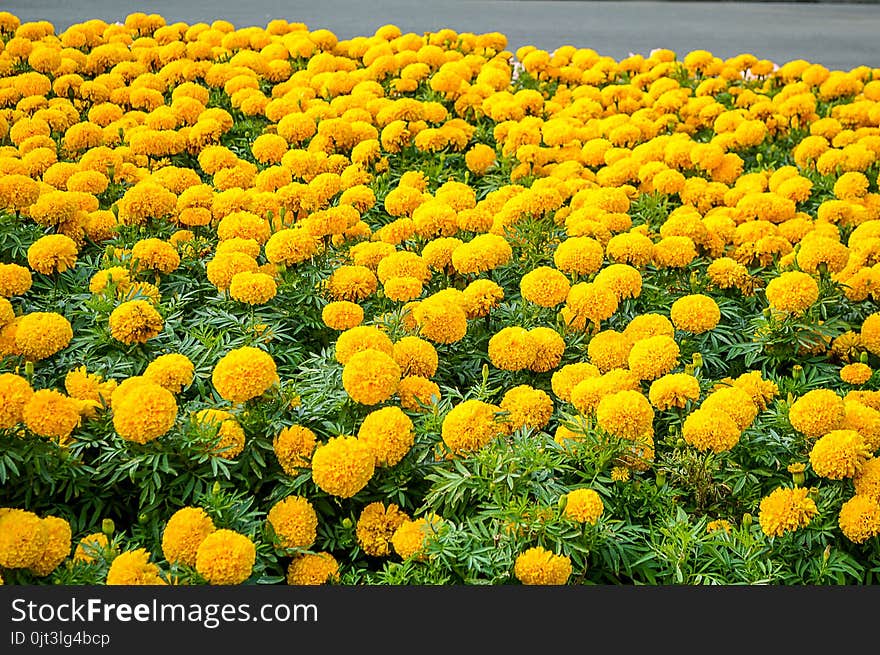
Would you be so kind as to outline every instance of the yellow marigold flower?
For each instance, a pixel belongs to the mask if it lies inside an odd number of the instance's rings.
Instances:
[[[24,408],[34,393],[33,389],[26,379],[13,373],[0,373],[0,429],[10,429],[22,421]]]
[[[562,272],[584,276],[597,272],[603,266],[605,254],[603,246],[597,240],[587,236],[576,236],[567,238],[559,243],[553,254],[554,265]]]
[[[751,396],[747,391],[736,386],[723,386],[712,391],[700,406],[705,409],[715,409],[725,412],[733,419],[741,431],[749,427],[757,416],[758,409],[754,404]]]
[[[368,267],[355,265],[345,265],[337,268],[326,281],[327,289],[334,300],[346,300],[354,302],[367,298],[377,290],[378,280],[375,274]]]
[[[414,520],[405,520],[394,532],[391,539],[391,544],[396,554],[405,560],[412,558],[418,560],[426,560],[425,550],[430,543],[440,534],[445,526],[442,518],[432,513]]]
[[[141,239],[133,245],[131,254],[134,270],[148,270],[166,274],[177,270],[180,264],[180,256],[174,246],[170,243],[157,238]]]
[[[243,452],[246,441],[244,430],[231,413],[221,410],[208,408],[197,411],[193,417],[196,424],[205,428],[212,443],[211,454],[227,459],[233,459]]]
[[[362,307],[354,302],[346,301],[333,301],[326,304],[322,310],[322,319],[325,324],[332,329],[342,331],[355,327],[361,324],[364,318],[364,311]]]
[[[412,310],[412,316],[417,326],[420,335],[434,342],[446,344],[459,341],[467,334],[467,318],[460,299],[442,295],[446,292],[441,292],[419,301]],[[462,296],[461,292],[456,292],[458,296]]]
[[[109,546],[109,540],[105,534],[100,532],[88,535],[82,538],[74,551],[73,559],[75,563],[79,561],[89,563],[95,562],[98,552],[102,552]]]
[[[0,206],[11,211],[20,211],[32,206],[37,202],[40,196],[40,187],[37,181],[27,175],[17,174],[8,174],[0,178]]]
[[[171,215],[176,211],[177,201],[177,196],[160,184],[147,180],[143,180],[126,190],[118,202],[119,216],[120,222],[125,225],[141,225],[152,219],[161,219]]]
[[[193,381],[194,375],[194,365],[190,359],[181,353],[169,353],[160,356],[150,362],[143,373],[143,377],[167,389],[174,394],[180,393],[182,389]]]
[[[262,272],[241,271],[232,276],[229,287],[230,296],[237,301],[252,305],[264,304],[276,296],[277,288],[274,278],[270,275]]]
[[[458,404],[449,411],[444,418],[441,429],[441,437],[448,448],[454,453],[458,454],[479,450],[495,437],[507,433],[507,426],[496,419],[496,415],[503,410],[498,406],[474,399],[469,399]]]
[[[47,535],[47,541],[40,555],[28,568],[38,576],[44,577],[52,573],[71,553],[71,539],[72,535],[70,525],[67,520],[54,516],[47,516],[42,519]]]
[[[875,498],[856,494],[841,506],[838,518],[838,524],[843,534],[851,541],[855,543],[863,543],[869,539],[880,534],[880,502]]]
[[[288,266],[292,266],[309,259],[320,250],[320,239],[301,227],[284,228],[271,235],[265,245],[266,258],[269,262]]]
[[[667,374],[658,378],[651,383],[648,394],[649,400],[653,406],[660,410],[666,410],[673,407],[684,408],[688,401],[698,401],[701,392],[699,382],[694,376],[684,373]]]
[[[371,448],[374,454],[377,466],[394,466],[408,453],[412,446],[415,438],[412,421],[400,408],[393,406],[387,406],[374,411],[366,416],[357,433],[357,438]]]
[[[109,407],[113,390],[115,390],[117,383],[113,380],[104,381],[101,375],[88,372],[84,365],[68,372],[65,377],[64,385],[68,395],[79,400],[88,401],[92,406],[91,410],[87,410],[86,415],[92,417],[98,407]]]
[[[873,457],[866,460],[852,478],[855,491],[856,494],[866,496],[874,499],[880,502],[880,458]]]
[[[191,567],[195,566],[198,547],[206,537],[216,530],[213,520],[201,507],[183,507],[175,512],[166,523],[162,536],[162,551],[166,560],[170,563],[180,563]]]
[[[566,501],[564,509],[564,514],[567,518],[582,523],[588,523],[595,524],[602,515],[604,511],[604,505],[602,500],[598,493],[592,489],[580,488],[572,491],[565,495]]]
[[[880,313],[876,312],[866,317],[861,327],[859,338],[859,343],[872,353],[876,355],[880,354]]]
[[[478,273],[492,270],[509,262],[513,255],[512,248],[507,239],[500,235],[488,233],[478,235],[468,242],[464,243],[455,249],[452,254],[452,264],[456,271],[462,274]]]
[[[654,245],[653,257],[653,261],[659,268],[684,268],[696,258],[697,252],[695,245],[692,239],[686,236],[665,236]]]
[[[869,185],[869,180],[863,173],[856,171],[850,171],[842,174],[836,181],[833,186],[833,192],[836,198],[843,200],[857,200],[862,198],[866,195]]]
[[[606,395],[599,401],[596,407],[596,417],[599,427],[610,434],[622,439],[637,440],[648,434],[653,434],[653,426],[654,412],[648,400],[639,391],[631,390],[620,390]]]
[[[196,570],[210,585],[234,585],[241,584],[251,576],[256,559],[256,548],[254,542],[246,536],[228,529],[218,529],[207,536],[197,548],[196,561]]]
[[[261,395],[279,381],[275,362],[269,353],[253,346],[244,346],[230,351],[221,358],[215,366],[212,373],[212,383],[222,398],[232,403],[242,403]]]
[[[603,373],[616,368],[625,368],[628,364],[628,356],[633,343],[624,335],[614,330],[603,330],[594,335],[589,342],[587,352],[590,361]]]
[[[751,397],[752,401],[760,412],[767,409],[769,401],[778,396],[778,385],[771,380],[764,380],[761,375],[761,371],[750,371],[740,375],[735,379],[731,381],[731,384],[745,390]]]
[[[423,284],[419,279],[409,276],[393,277],[386,280],[383,285],[383,291],[386,297],[397,302],[408,302],[417,298],[422,292],[423,288]]]
[[[845,419],[845,404],[843,399],[833,391],[829,389],[815,389],[808,392],[799,398],[789,407],[788,416],[791,425],[798,431],[810,438],[817,438],[841,427]]]
[[[441,393],[438,385],[429,379],[419,376],[406,376],[401,379],[397,390],[397,394],[402,408],[412,411],[421,412],[440,401]]]
[[[859,363],[846,364],[841,369],[839,374],[842,381],[854,385],[861,385],[867,382],[873,376],[873,370],[867,364]]]
[[[485,144],[477,143],[465,153],[465,163],[468,169],[476,175],[484,175],[495,162],[496,156],[495,150]]]
[[[520,281],[520,289],[522,297],[526,300],[542,307],[554,307],[566,301],[570,288],[569,279],[559,270],[546,266],[539,266],[524,275]]]
[[[798,315],[803,314],[818,299],[819,291],[818,284],[814,278],[807,274],[799,271],[786,271],[770,281],[766,287],[765,292],[770,308],[776,311]]]
[[[400,367],[403,376],[415,375],[428,378],[432,377],[436,373],[439,362],[437,351],[431,343],[415,336],[405,336],[393,344],[392,356]]]
[[[635,342],[628,356],[629,369],[641,380],[653,380],[668,373],[677,366],[680,353],[679,345],[670,337],[663,335],[658,335],[639,340]]]
[[[853,477],[861,467],[872,455],[871,451],[860,434],[853,430],[839,429],[833,430],[816,440],[810,452],[810,463],[815,473],[820,476],[836,480]]]
[[[569,557],[562,555],[557,555],[542,547],[531,547],[518,555],[514,565],[514,573],[517,579],[524,585],[540,585],[561,586],[567,584],[572,572],[572,565]]]
[[[347,363],[354,354],[369,349],[377,350],[392,356],[394,349],[394,344],[385,332],[372,325],[361,325],[344,330],[337,338],[334,355],[336,360],[343,365]]]
[[[30,246],[27,251],[28,264],[33,270],[47,275],[56,272],[62,272],[74,267],[77,260],[78,248],[74,240],[63,234],[52,234],[41,237]]]
[[[114,309],[109,318],[110,333],[113,337],[125,344],[143,343],[159,335],[164,327],[164,321],[162,317],[152,304],[143,300],[131,300],[122,303]]]
[[[116,288],[127,289],[131,283],[128,269],[116,266],[99,271],[90,279],[89,286],[90,293],[99,294],[112,285]]]
[[[491,310],[497,306],[504,297],[504,291],[502,287],[493,281],[486,279],[477,279],[468,284],[462,293],[462,299],[467,319],[481,318],[487,316]]]
[[[391,552],[391,539],[395,532],[404,522],[409,521],[410,517],[395,504],[391,503],[386,507],[380,502],[373,502],[364,507],[358,519],[356,526],[356,536],[358,544],[366,554],[375,557],[381,557],[388,556]]]
[[[701,407],[690,414],[685,420],[682,430],[682,436],[687,443],[702,451],[710,450],[717,453],[732,449],[739,441],[742,431],[729,414],[718,409]]]
[[[710,330],[717,326],[721,316],[719,308],[715,300],[708,296],[701,294],[691,294],[677,299],[670,308],[670,317],[675,328],[695,334],[701,334]]]
[[[549,422],[554,409],[553,401],[547,393],[542,390],[534,388],[528,385],[519,385],[506,391],[500,403],[500,409],[508,413],[507,419],[512,429],[523,428],[543,429]]]
[[[168,584],[161,578],[159,566],[149,561],[151,553],[142,547],[131,551],[123,552],[114,558],[108,571],[105,583],[107,585],[163,585]]]
[[[649,237],[637,231],[614,235],[605,246],[605,251],[609,258],[617,263],[630,265],[635,268],[643,268],[654,259],[655,245]]]
[[[373,449],[366,443],[353,436],[337,436],[329,439],[327,443],[319,445],[312,456],[312,480],[323,492],[343,498],[350,498],[363,489],[374,475],[376,459]]]
[[[22,419],[29,430],[42,436],[56,439],[59,443],[64,444],[81,420],[81,402],[53,389],[41,389],[34,392],[23,407],[22,414]]]
[[[572,391],[577,384],[586,379],[600,377],[601,372],[595,365],[584,362],[580,362],[565,365],[551,376],[551,387],[555,395],[561,400],[568,402],[570,401]]]
[[[628,468],[621,466],[612,467],[611,474],[611,480],[618,482],[627,482],[630,478],[630,472]]]
[[[544,326],[540,326],[529,330],[529,332],[537,346],[535,357],[528,369],[534,372],[548,372],[558,366],[565,351],[565,342],[562,336],[552,328]]]
[[[318,517],[308,498],[296,496],[289,496],[276,502],[269,511],[267,517],[269,523],[282,548],[310,548],[314,543],[317,536]]]
[[[566,323],[575,329],[585,329],[589,322],[599,324],[613,315],[618,310],[619,300],[617,295],[608,285],[594,282],[579,282],[571,287],[561,314]]]
[[[46,524],[34,513],[26,510],[14,508],[4,508],[0,513],[0,566],[11,569],[16,568],[28,568],[38,561],[49,540],[49,533]]]
[[[606,286],[612,290],[619,302],[629,298],[636,298],[640,296],[643,282],[641,274],[637,269],[627,264],[614,263],[605,267],[598,272],[593,280],[595,284]]]
[[[503,370],[516,371],[529,368],[537,355],[538,344],[530,331],[518,326],[509,326],[502,329],[490,338],[488,345],[488,355],[493,365]]]
[[[388,399],[396,392],[401,376],[401,369],[391,356],[385,352],[371,348],[353,354],[345,363],[342,374],[342,381],[344,389],[352,399],[359,403],[367,405],[374,405]]]
[[[112,401],[113,413],[113,424],[116,431],[124,440],[142,444],[149,442],[167,433],[176,422],[178,409],[177,403],[172,393],[160,385],[148,381],[144,381],[138,384],[134,393],[114,394]]]
[[[294,557],[288,566],[286,579],[289,585],[319,585],[339,582],[339,562],[329,553],[323,551],[316,553],[305,553]]]
[[[669,319],[660,314],[652,313],[647,313],[636,316],[627,324],[622,333],[627,338],[634,343],[647,338],[657,336],[666,336],[670,338],[674,337],[675,328]]]
[[[70,323],[63,315],[53,312],[33,312],[19,317],[16,323],[15,338],[15,344],[21,355],[30,360],[35,361],[45,359],[59,352],[68,346],[73,336],[73,331]]]
[[[764,534],[771,537],[780,536],[807,526],[818,513],[818,509],[813,499],[808,496],[809,490],[801,487],[789,488],[779,487],[760,501],[758,520]]]
[[[252,273],[258,269],[258,264],[254,258],[244,253],[235,251],[227,251],[215,255],[206,265],[206,271],[208,279],[220,292],[228,289],[234,276],[238,273],[247,271]]]
[[[22,295],[28,291],[32,284],[32,277],[30,271],[25,267],[15,264],[11,264],[2,263],[0,266],[0,297],[9,298],[15,296]]]
[[[289,475],[295,475],[299,473],[299,469],[310,466],[310,460],[316,446],[317,439],[313,431],[303,426],[295,425],[283,429],[273,438],[273,450],[283,470]]]
[[[14,309],[10,301],[5,298],[0,297],[0,328],[4,327],[14,321],[16,317]]]

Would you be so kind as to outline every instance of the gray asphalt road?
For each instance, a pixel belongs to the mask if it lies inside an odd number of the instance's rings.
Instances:
[[[270,19],[281,18],[305,23],[310,29],[327,28],[342,38],[373,34],[377,27],[390,23],[407,32],[421,33],[446,28],[477,33],[499,31],[507,35],[511,51],[527,43],[549,51],[563,44],[590,48],[619,60],[631,53],[648,54],[652,48],[670,48],[681,56],[694,49],[706,49],[723,59],[746,52],[781,63],[800,58],[836,69],[848,70],[862,64],[880,68],[880,6],[873,4],[836,4],[709,2],[599,2],[543,0],[431,0],[423,3],[400,0],[326,0],[279,2],[275,0],[163,0],[151,2],[143,0],[0,0],[0,10],[10,11],[23,20],[50,20],[59,30],[86,19],[122,20],[131,12],[159,13],[170,22],[209,22],[222,17],[238,27],[265,26]]]

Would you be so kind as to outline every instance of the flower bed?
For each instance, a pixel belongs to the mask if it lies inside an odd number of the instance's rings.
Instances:
[[[872,583],[880,541],[880,391],[874,370],[880,357],[880,69],[838,71],[797,59],[779,66],[746,53],[723,61],[708,52],[655,51],[617,61],[587,48],[509,50],[503,33],[403,32],[392,24],[348,40],[299,23],[273,19],[266,27],[173,23],[139,12],[117,25],[94,19],[62,30],[0,12],[0,573],[7,584],[535,584]]]

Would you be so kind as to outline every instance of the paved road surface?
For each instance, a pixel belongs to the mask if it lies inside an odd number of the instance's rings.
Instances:
[[[793,59],[804,59],[844,71],[863,64],[880,68],[880,4],[836,4],[709,2],[600,2],[553,0],[367,0],[353,1],[333,0],[292,1],[262,0],[0,0],[0,10],[10,11],[23,20],[50,20],[58,30],[95,16],[109,21],[122,20],[131,12],[159,13],[170,22],[182,21],[190,24],[224,18],[238,27],[265,26],[270,19],[281,18],[304,23],[311,29],[328,28],[341,38],[372,34],[377,27],[390,23],[407,32],[421,33],[445,28],[478,33],[496,31],[506,33],[511,51],[527,43],[549,51],[563,44],[590,48],[619,60],[632,52],[646,55],[655,47],[670,48],[681,56],[694,49],[707,49],[723,59],[746,51],[781,64]]]

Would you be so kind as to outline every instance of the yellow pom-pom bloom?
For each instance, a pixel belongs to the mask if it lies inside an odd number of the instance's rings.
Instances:
[[[374,453],[377,466],[392,466],[396,464],[408,453],[412,446],[415,438],[412,421],[399,407],[389,406],[374,411],[366,416],[358,431],[357,438],[368,445]]]
[[[185,507],[176,511],[167,522],[162,537],[162,551],[166,560],[170,563],[180,563],[191,567],[195,566],[198,547],[206,537],[216,529],[212,519],[201,507]]]
[[[840,429],[832,430],[815,441],[809,455],[812,468],[817,475],[831,479],[838,480],[855,476],[861,467],[872,455],[871,451],[860,434],[853,430]]]
[[[28,264],[33,270],[47,275],[57,272],[63,272],[74,267],[77,261],[78,249],[76,242],[65,234],[53,234],[41,237],[30,246],[27,251]]]
[[[373,449],[367,444],[352,436],[340,436],[329,439],[327,443],[318,446],[312,457],[312,479],[319,488],[329,494],[343,498],[350,498],[363,489],[372,477],[375,471],[376,459]]]
[[[404,522],[411,518],[395,504],[391,503],[386,507],[380,502],[372,502],[364,507],[358,519],[356,526],[356,536],[358,544],[366,554],[375,557],[385,557],[391,553],[391,540],[395,532]]]
[[[270,354],[258,348],[249,345],[232,350],[222,357],[215,366],[212,373],[212,383],[222,398],[233,403],[242,403],[261,395],[279,381],[275,362]]]
[[[28,291],[32,285],[32,276],[29,270],[25,267],[15,264],[0,263],[0,297],[7,298],[22,295]]]
[[[198,547],[196,558],[196,570],[210,585],[239,585],[250,577],[256,560],[256,548],[254,542],[246,536],[228,529],[218,529],[206,537]]]
[[[723,411],[731,417],[741,431],[749,427],[757,416],[758,410],[752,400],[752,396],[745,390],[736,386],[721,387],[711,392],[702,403],[701,408]]]
[[[432,377],[437,371],[439,360],[436,348],[429,342],[414,336],[405,336],[393,344],[392,356],[400,367],[403,376],[415,375],[428,378]]]
[[[528,369],[534,361],[537,355],[538,345],[530,331],[518,326],[509,326],[502,329],[490,338],[488,345],[488,355],[493,365],[503,370],[512,371]]]
[[[229,293],[234,300],[251,305],[261,305],[274,298],[277,292],[277,286],[274,278],[269,274],[262,272],[241,271],[232,276],[229,286]]]
[[[44,550],[49,538],[49,534],[46,524],[34,513],[26,510],[14,508],[4,509],[0,512],[0,567],[9,568],[28,568],[37,562]]]
[[[694,376],[684,373],[667,374],[658,378],[651,383],[648,394],[649,400],[653,406],[660,410],[665,410],[673,407],[684,408],[688,401],[697,401],[701,393],[699,382]]]
[[[143,381],[131,392],[112,396],[113,424],[116,431],[124,440],[143,444],[163,436],[173,427],[177,419],[178,407],[173,394],[162,386],[148,381]]]
[[[741,436],[741,430],[734,420],[725,412],[719,409],[701,407],[688,415],[684,422],[682,429],[682,436],[686,442],[701,451],[710,451],[718,453],[728,451],[738,443]]]
[[[861,385],[867,382],[873,374],[873,370],[866,364],[859,362],[843,366],[840,371],[840,377],[843,382],[854,385]]]
[[[592,337],[589,342],[587,352],[590,361],[603,373],[616,368],[626,368],[628,364],[628,357],[633,344],[625,335],[614,330],[607,329],[599,332]]]
[[[88,535],[82,538],[74,551],[73,558],[74,562],[83,562],[90,563],[95,562],[97,557],[107,549],[109,545],[109,541],[106,535],[100,532]]]
[[[22,421],[24,408],[34,392],[31,386],[25,378],[12,373],[0,373],[0,429],[7,429],[13,427]]]
[[[767,285],[765,292],[770,308],[776,311],[798,315],[802,314],[818,300],[819,292],[818,284],[814,278],[806,273],[798,271],[787,271],[770,281]]]
[[[570,283],[565,274],[556,269],[546,266],[539,266],[524,275],[520,281],[520,289],[522,297],[526,300],[542,307],[554,307],[566,301],[570,288]]]
[[[33,312],[19,317],[16,323],[15,338],[15,344],[21,355],[30,360],[36,361],[45,359],[59,352],[68,346],[73,336],[73,331],[70,323],[63,315],[53,312]]]
[[[315,433],[308,428],[298,425],[294,425],[282,429],[273,440],[273,449],[281,467],[289,475],[297,475],[300,469],[309,467],[312,454],[316,446],[317,439]]]
[[[332,329],[342,331],[359,326],[362,322],[364,318],[364,311],[362,307],[354,302],[346,301],[331,301],[322,310],[322,319],[325,324]]]
[[[117,585],[143,585],[154,586],[167,584],[160,575],[160,568],[154,563],[150,562],[151,553],[142,547],[134,550],[121,553],[112,560],[105,583],[110,586]]]
[[[320,585],[339,581],[339,562],[330,554],[324,551],[316,553],[306,553],[293,558],[288,566],[286,579],[289,585]]]
[[[653,426],[654,412],[647,398],[639,391],[631,390],[621,390],[604,396],[599,402],[596,408],[596,417],[599,427],[611,435],[622,439],[637,440],[648,434],[653,435]]]
[[[547,393],[540,389],[534,388],[528,385],[519,385],[506,391],[499,405],[502,410],[508,413],[507,419],[511,428],[540,429],[544,428],[549,422],[554,409],[553,401]]]
[[[592,489],[582,488],[573,490],[565,496],[566,500],[564,510],[564,514],[567,518],[582,523],[588,523],[595,524],[604,512],[604,505],[602,500],[598,493]]]
[[[380,351],[388,355],[393,355],[394,349],[393,343],[388,335],[377,327],[370,325],[362,325],[347,329],[340,334],[336,341],[334,354],[337,361],[345,366],[354,354],[370,349]]]
[[[880,502],[874,498],[857,494],[844,503],[841,507],[838,517],[838,524],[845,537],[855,543],[863,543],[869,539],[880,534]]]
[[[760,501],[758,520],[764,534],[771,537],[780,536],[788,532],[792,532],[807,526],[818,513],[818,509],[814,500],[808,496],[809,490],[801,487],[789,488],[779,487]]]
[[[788,416],[791,425],[798,431],[810,438],[817,438],[842,426],[846,416],[844,400],[831,389],[815,389],[808,392],[799,398],[789,407]]]
[[[517,579],[524,585],[538,585],[559,586],[567,584],[572,572],[572,565],[569,557],[562,555],[557,555],[542,547],[532,547],[517,556],[514,566],[514,573]]]
[[[670,337],[663,335],[658,335],[636,341],[630,351],[628,358],[629,369],[641,380],[654,380],[668,373],[677,366],[680,353],[679,345]]]
[[[40,389],[32,394],[23,408],[22,415],[23,421],[29,430],[42,436],[56,439],[59,443],[64,444],[81,420],[81,402],[53,389]]]
[[[40,555],[28,568],[38,576],[45,577],[51,573],[70,555],[72,542],[71,541],[72,534],[70,524],[62,518],[54,516],[47,516],[42,519],[47,535],[47,541]]]
[[[113,310],[109,318],[109,325],[112,337],[125,344],[145,343],[150,339],[159,335],[164,327],[164,321],[161,315],[150,302],[143,300],[130,300],[121,304]]]
[[[444,418],[441,429],[441,437],[448,448],[454,453],[465,453],[475,451],[483,447],[496,436],[506,433],[507,429],[500,421],[496,420],[496,415],[502,410],[498,406],[475,399],[469,399],[458,404],[449,411]]]
[[[318,517],[312,505],[307,498],[298,496],[290,496],[275,503],[269,511],[267,517],[269,523],[282,548],[309,548],[313,545],[317,535]]]
[[[350,397],[357,402],[366,405],[374,405],[388,399],[396,392],[401,376],[400,368],[393,358],[384,352],[371,348],[352,354],[344,366],[342,374],[343,387]]]
[[[444,527],[443,519],[433,514],[429,514],[414,520],[405,520],[394,532],[391,539],[391,543],[395,553],[405,560],[412,558],[418,560],[426,560],[425,549],[434,538],[441,532]]]
[[[190,384],[194,378],[194,364],[188,357],[179,353],[169,353],[161,355],[148,364],[143,374],[144,378],[165,388],[174,394],[180,393],[184,387]]]
[[[708,296],[701,294],[691,294],[677,299],[670,308],[670,317],[673,324],[677,329],[689,332],[693,334],[701,334],[715,328],[718,324],[721,317],[720,310],[715,300]]]

